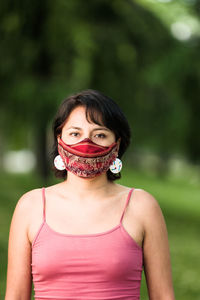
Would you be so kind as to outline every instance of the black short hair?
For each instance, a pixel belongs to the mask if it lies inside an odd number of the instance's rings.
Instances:
[[[54,119],[52,128],[54,136],[54,142],[52,152],[51,154],[53,159],[58,155],[58,145],[57,138],[61,133],[63,127],[72,110],[78,106],[84,106],[86,109],[86,117],[89,122],[93,122],[99,125],[102,125],[114,132],[116,140],[121,139],[118,157],[121,158],[124,153],[129,145],[130,141],[131,133],[129,124],[123,113],[119,107],[112,99],[98,91],[89,89],[80,92],[76,94],[70,96],[62,102]],[[65,179],[67,176],[67,170],[60,171],[53,167],[54,172],[55,176],[61,178]],[[113,174],[109,169],[107,172],[107,178],[112,181],[121,178],[121,173]]]

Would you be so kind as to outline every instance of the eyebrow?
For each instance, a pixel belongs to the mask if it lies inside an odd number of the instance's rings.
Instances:
[[[111,131],[107,128],[105,127],[98,127],[92,130],[94,131],[103,130],[107,131]],[[82,128],[73,126],[70,127],[66,129],[68,130],[71,129],[82,130]]]
[[[80,127],[76,127],[72,126],[68,128],[67,129],[67,130],[72,129],[82,130],[81,129]]]
[[[95,128],[93,131],[101,130],[110,131],[108,128],[104,127],[97,127],[99,128]]]

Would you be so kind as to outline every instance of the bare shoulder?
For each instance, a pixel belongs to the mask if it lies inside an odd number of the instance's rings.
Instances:
[[[149,232],[159,230],[166,231],[166,226],[164,217],[160,206],[157,199],[151,194],[148,192],[142,189],[135,189],[135,198],[133,202],[135,202],[135,210],[140,219],[142,226],[143,224],[144,232]]]
[[[35,215],[38,204],[35,205],[35,203],[39,203],[38,201],[38,197],[40,193],[41,189],[37,189],[27,192],[21,196],[16,205],[12,218],[10,226],[10,232],[9,239],[12,244],[12,241],[22,241],[26,244],[25,240],[27,240],[27,235],[30,225],[31,224],[33,219],[33,215]]]
[[[40,197],[41,199],[42,191],[41,193],[41,188],[37,188],[29,191],[23,194],[19,199],[17,203],[17,204],[16,208],[21,209],[25,209],[23,210],[30,209],[33,204],[37,202]]]
[[[19,199],[16,205],[15,210],[13,216],[15,218],[23,218],[24,222],[27,221],[26,223],[28,223],[30,219],[30,218],[34,213],[37,210],[41,207],[42,201],[41,202],[42,196],[41,188],[37,188],[29,191],[23,194]]]
[[[161,210],[158,202],[156,198],[151,194],[145,190],[143,189],[138,188],[134,188],[131,196],[132,200],[130,202],[130,206],[133,206],[133,210],[138,212],[141,210],[142,213],[145,213],[145,215],[150,214],[154,212],[155,213],[161,212]],[[129,190],[130,192],[130,187],[124,186],[118,184],[119,191],[120,189],[122,193],[127,193]]]
[[[137,203],[137,205],[145,206],[147,208],[151,210],[154,209],[158,209],[160,207],[156,198],[151,194],[145,190],[143,189],[134,189],[134,201],[138,202]]]
[[[132,200],[133,206],[133,211],[135,211],[140,219],[144,225],[155,220],[163,219],[163,214],[157,199],[151,194],[145,190],[143,189],[134,189],[132,197],[133,197],[133,202]]]

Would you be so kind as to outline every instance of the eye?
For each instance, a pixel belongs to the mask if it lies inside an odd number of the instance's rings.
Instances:
[[[103,139],[104,138],[106,138],[106,135],[103,133],[98,133],[100,134],[96,134],[95,137]]]
[[[79,134],[79,132],[72,132],[68,135],[75,137],[77,137]]]

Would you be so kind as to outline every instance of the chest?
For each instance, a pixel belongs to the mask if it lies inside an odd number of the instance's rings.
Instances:
[[[117,227],[112,231],[103,234],[86,236],[83,237],[57,234],[48,227],[48,225],[44,225],[40,233],[33,246],[32,255],[32,262],[33,274],[40,274],[40,279],[45,280],[55,276],[59,271],[59,276],[69,276],[71,279],[80,280],[83,276],[85,281],[93,279],[98,280],[96,277],[102,277],[106,280],[117,280],[123,278],[132,278],[140,273],[142,269],[142,251],[137,245],[126,239],[121,231],[120,227]]]

